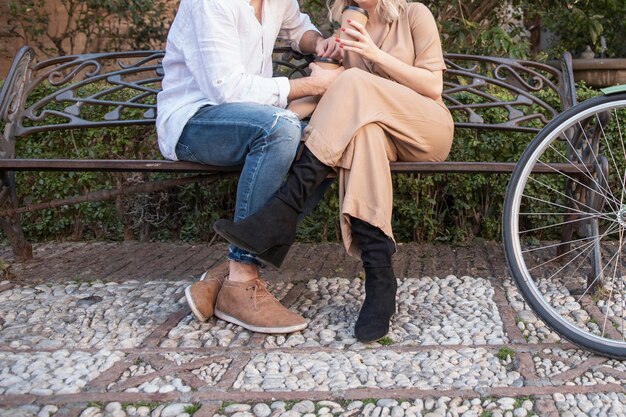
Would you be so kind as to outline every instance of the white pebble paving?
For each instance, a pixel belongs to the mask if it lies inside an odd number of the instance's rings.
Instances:
[[[481,278],[448,276],[444,278],[407,278],[399,281],[398,308],[389,336],[394,346],[408,346],[407,351],[396,351],[357,342],[351,333],[364,295],[361,279],[324,278],[308,282],[304,291],[292,307],[311,322],[305,331],[288,335],[266,336],[264,348],[317,347],[339,349],[331,352],[274,352],[255,355],[238,376],[233,388],[246,392],[277,391],[326,391],[330,393],[359,388],[401,389],[406,388],[448,390],[473,389],[478,396],[487,387],[518,387],[524,385],[521,375],[482,347],[412,352],[410,346],[508,344],[489,281]],[[15,288],[0,293],[0,344],[21,352],[0,352],[0,396],[26,394],[41,396],[80,392],[87,384],[126,355],[116,350],[137,347],[150,332],[184,304],[182,293],[188,282],[129,282],[123,284],[107,283],[48,285]],[[468,399],[440,397],[409,401],[386,399],[358,401],[310,401],[227,404],[218,415],[228,417],[303,417],[356,416],[373,417],[454,416],[469,417],[487,415],[509,417],[533,416],[533,400],[525,398],[478,398]],[[180,321],[161,343],[162,348],[238,347],[247,345],[252,333],[214,318],[201,324],[190,315]],[[626,396],[621,393],[597,393],[593,394],[553,394],[553,399],[561,416],[603,416],[626,415]],[[84,408],[79,417],[190,417],[188,403],[141,405],[110,403]],[[559,342],[560,338],[546,327],[528,308],[511,280],[504,281],[507,298],[517,314],[518,326],[530,343]],[[581,350],[545,349],[532,357],[538,377],[560,381],[559,376],[592,356]],[[626,362],[609,360],[562,384],[567,385],[626,384]],[[191,388],[175,375],[164,375],[126,389],[130,392],[153,393],[179,392],[182,399],[188,399]],[[231,363],[231,359],[219,359],[189,371],[210,386],[219,382]],[[0,417],[53,417],[59,406],[26,405],[0,409]],[[117,383],[156,371],[147,362],[137,361],[123,373]],[[575,321],[588,319],[575,311],[571,298],[560,289],[545,286],[551,296],[562,297],[562,307],[570,309]],[[192,353],[165,352],[162,356],[180,366],[203,357]],[[269,290],[280,299],[294,286],[290,283],[273,283]],[[67,351],[62,348],[69,345],[75,348],[97,348],[97,352]],[[33,352],[39,349],[57,351],[51,352]]]
[[[32,353],[14,353],[0,352],[0,363],[4,364],[0,371],[0,395],[10,395],[25,394],[44,395],[77,393],[90,381],[94,379],[124,357],[123,353],[101,350],[95,353],[76,351],[59,350],[53,353],[46,352]]]
[[[306,354],[272,353],[256,355],[238,376],[233,388],[248,391],[334,391],[367,387],[375,388],[462,389],[479,389],[483,387],[512,386],[523,386],[523,380],[518,372],[509,370],[492,354],[484,348],[464,348],[466,349],[423,352],[396,352],[384,349],[355,352],[330,353],[322,352]]]
[[[581,351],[570,351],[559,349],[545,349],[542,351],[543,355],[538,354],[533,356],[535,368],[539,377],[544,378],[555,378],[560,374],[569,370],[576,365],[589,358],[589,355]],[[550,355],[550,357],[543,356]]]
[[[561,342],[560,336],[545,325],[534,313],[524,300],[520,292],[511,279],[507,278],[503,280],[505,289],[507,300],[516,313],[516,318],[518,327],[528,343],[557,343]]]
[[[308,400],[286,403],[282,401],[277,401],[272,403],[230,404],[213,417],[266,417],[270,415],[278,417],[322,417],[326,416],[347,417],[420,417],[424,416],[433,417],[461,416],[465,417],[494,416],[507,416],[522,417],[534,415],[533,408],[535,402],[526,398],[476,398],[464,399],[460,397],[441,397],[411,400],[403,400],[387,399],[347,401],[336,402],[332,401],[320,401],[316,403]]]
[[[159,393],[166,393],[176,391],[182,393],[187,393],[192,391],[192,387],[187,385],[178,377],[167,375],[161,375],[140,383],[135,386],[124,389],[127,392],[138,392],[150,394]],[[209,386],[216,384],[221,378],[233,360],[225,358],[212,361],[208,364],[199,366],[195,369],[189,371]],[[118,384],[123,383],[131,378],[149,375],[157,371],[148,363],[138,358],[134,364],[124,371],[117,381],[108,385],[107,390],[112,391],[117,391]],[[204,356],[191,354],[180,354],[171,352],[162,355],[164,358],[169,359],[176,365],[185,364],[200,359],[204,358]]]
[[[547,280],[540,280],[537,284],[539,289],[551,306],[570,322],[587,332],[598,335],[603,334],[603,329],[581,305],[576,297],[571,295],[566,287],[557,283]],[[539,320],[526,303],[512,280],[507,279],[504,283],[508,300],[510,304],[516,312],[518,327],[529,343],[557,343],[561,341],[560,336],[547,327],[543,321]],[[624,337],[626,337],[626,321],[621,318],[623,314],[623,302],[620,294],[612,294],[611,303],[606,303],[604,299],[600,298],[595,302],[599,311],[610,319],[607,324],[617,330],[623,329]],[[611,284],[607,282],[606,287],[610,289]]]
[[[98,348],[121,349],[137,347],[152,330],[180,308],[185,282],[148,282],[129,281],[122,283],[76,283],[48,285],[38,285],[34,287],[19,287],[0,293],[0,316],[5,321],[0,331],[0,345],[7,345],[14,349],[59,349],[69,345],[75,348]]]
[[[626,415],[626,395],[623,393],[595,393],[591,394],[554,394],[553,397],[556,406],[561,416],[581,416],[579,415],[598,417],[609,417]]]
[[[460,278],[452,275],[444,278],[410,278],[398,281],[397,312],[392,321],[389,337],[395,345],[466,345],[499,344],[508,342],[497,307],[493,300],[494,291],[488,280],[464,276]],[[363,348],[362,344],[354,338],[353,329],[364,295],[362,279],[322,278],[307,282],[306,289],[292,308],[310,321],[308,327],[300,333],[267,337],[263,347],[306,347]]]
[[[59,410],[59,407],[55,405],[47,405],[43,406],[31,405],[25,405],[9,409],[7,408],[0,407],[0,417],[53,417],[55,413]]]
[[[561,381],[561,374],[575,367],[591,357],[591,354],[580,350],[548,349],[544,349],[540,354],[534,355],[533,360],[538,375],[542,378],[549,378],[554,381],[558,381],[568,386],[589,386],[599,384],[617,384],[625,386],[626,382],[626,365],[623,361],[609,360],[601,364],[593,366],[590,370],[581,375],[565,381]]]
[[[205,382],[209,385],[213,385],[219,382],[224,374],[228,368],[232,360],[228,359],[223,359],[201,367],[192,371],[192,373]]]
[[[83,410],[79,417],[166,417],[189,417],[193,414],[188,413],[193,412],[199,407],[191,403],[178,403],[154,405],[148,406],[144,405],[122,404],[118,402],[114,402],[101,406],[93,405]]]

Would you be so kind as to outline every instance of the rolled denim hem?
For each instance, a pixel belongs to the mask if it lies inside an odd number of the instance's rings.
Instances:
[[[255,255],[239,248],[235,246],[231,245],[228,252],[228,259],[232,261],[238,262],[251,265],[262,266],[261,262],[257,260]]]

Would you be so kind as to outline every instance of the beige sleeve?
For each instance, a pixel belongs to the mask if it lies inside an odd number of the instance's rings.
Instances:
[[[413,3],[409,5],[408,14],[414,46],[415,54],[414,66],[426,69],[431,71],[446,70],[439,32],[434,17],[429,9],[423,3]]]

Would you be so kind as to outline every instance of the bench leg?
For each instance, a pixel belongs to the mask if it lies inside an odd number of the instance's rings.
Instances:
[[[20,214],[0,216],[0,225],[5,233],[11,245],[16,260],[22,262],[33,258],[32,246],[25,238],[20,222]],[[17,195],[15,185],[14,174],[5,172],[0,174],[0,206],[6,210],[17,207]]]

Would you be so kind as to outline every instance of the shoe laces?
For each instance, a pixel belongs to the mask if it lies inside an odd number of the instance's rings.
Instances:
[[[246,287],[246,291],[252,290],[253,292],[252,298],[254,303],[254,308],[257,309],[262,300],[268,297],[275,298],[271,295],[267,289],[266,285],[267,284],[260,279],[256,279],[252,285]]]

